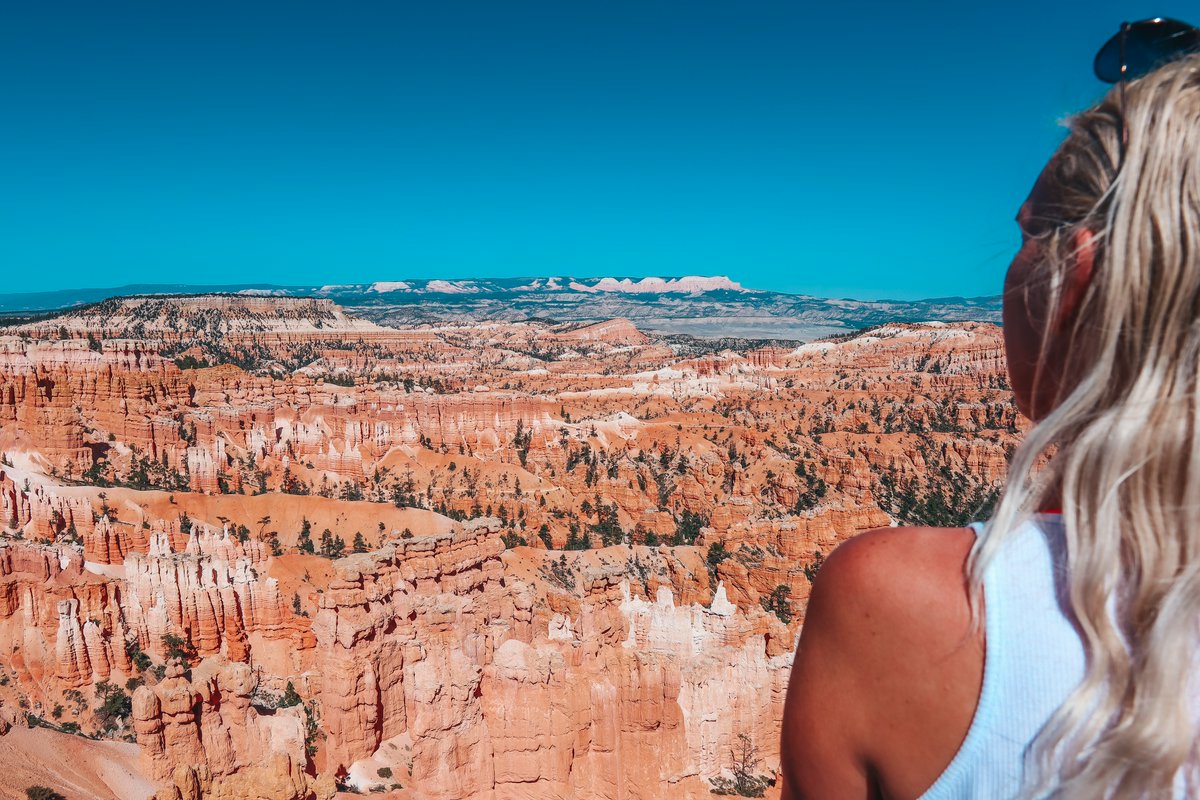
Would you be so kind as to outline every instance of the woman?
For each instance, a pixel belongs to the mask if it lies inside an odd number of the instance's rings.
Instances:
[[[1200,597],[1200,56],[1187,56],[1115,90],[1072,121],[1068,137],[1042,173],[1017,217],[1024,241],[1006,276],[1003,332],[1018,409],[1037,423],[1013,458],[1008,487],[987,529],[894,528],[870,532],[845,543],[827,560],[814,587],[788,693],[783,730],[784,798],[933,798],[1043,796],[1086,798],[1198,797],[1196,691]]]

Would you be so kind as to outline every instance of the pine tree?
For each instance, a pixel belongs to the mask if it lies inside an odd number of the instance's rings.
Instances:
[[[285,688],[285,692],[279,702],[279,707],[284,708],[293,707],[299,705],[302,701],[302,699],[296,690],[292,682],[288,681]]]
[[[315,553],[314,544],[311,537],[311,522],[305,518],[302,521],[302,527],[298,539],[298,548],[303,552],[311,554]]]

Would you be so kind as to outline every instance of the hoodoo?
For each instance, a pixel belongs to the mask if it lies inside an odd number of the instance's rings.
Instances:
[[[0,709],[20,709],[42,737],[79,733],[138,748],[139,780],[165,798],[331,798],[339,786],[417,800],[550,797],[704,798],[746,774],[774,793],[783,696],[810,586],[825,554],[858,530],[932,516],[958,522],[993,498],[1019,425],[1007,397],[998,328],[980,323],[890,325],[856,336],[786,346],[654,336],[619,318],[587,325],[529,321],[384,327],[355,318],[327,300],[224,296],[124,298],[4,331],[0,352]],[[600,281],[592,291],[640,291]]]

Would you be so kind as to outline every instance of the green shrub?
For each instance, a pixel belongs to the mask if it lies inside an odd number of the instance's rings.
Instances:
[[[729,558],[730,553],[725,547],[723,542],[717,542],[710,545],[707,552],[707,562],[710,568],[715,570],[720,563]]]
[[[676,521],[676,532],[671,543],[676,546],[685,546],[694,545],[702,528],[708,525],[708,520],[695,512],[685,510]]]
[[[197,654],[195,648],[189,640],[174,634],[167,634],[162,637],[162,643],[167,652],[166,656],[168,660],[179,659],[187,665],[197,658]]]
[[[277,706],[283,708],[293,707],[301,704],[302,699],[296,690],[292,682],[288,681],[286,685],[284,693]]]
[[[42,786],[32,786],[25,789],[25,793],[28,800],[65,800],[64,796],[50,788]]]
[[[786,624],[792,620],[792,610],[790,604],[790,587],[785,584],[780,584],[773,590],[769,596],[759,599],[763,609],[769,613],[774,613],[780,621]]]

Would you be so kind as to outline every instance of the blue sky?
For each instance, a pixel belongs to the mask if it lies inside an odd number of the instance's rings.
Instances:
[[[747,1],[400,2],[383,3],[13,3],[0,23],[0,265],[8,292],[147,282],[324,284],[421,277],[727,274],[749,286],[832,296],[908,298],[996,293],[1018,238],[1012,218],[1038,171],[1063,134],[1058,120],[1098,97],[1103,88],[1091,74],[1091,56],[1122,20],[1162,14],[1200,22],[1200,14],[1184,3],[866,3],[837,5]]]

